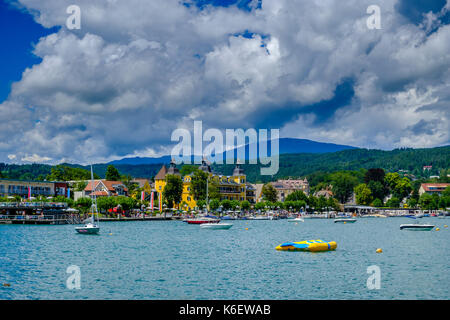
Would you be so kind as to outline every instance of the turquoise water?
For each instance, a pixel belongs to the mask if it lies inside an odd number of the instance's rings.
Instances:
[[[419,221],[433,223],[442,230],[427,232],[399,231],[399,224],[412,222],[407,218],[364,218],[353,224],[334,224],[333,220],[311,219],[297,224],[284,221],[234,221],[231,230],[207,230],[178,221],[128,222],[110,222],[101,224],[101,235],[78,235],[71,225],[53,226],[0,225],[0,285],[7,282],[11,287],[0,286],[0,299],[450,299],[450,274],[449,259],[450,229],[443,227],[450,219],[424,218]],[[279,252],[274,249],[279,243],[298,240],[319,239],[338,242],[338,249],[333,252],[312,253],[302,252]],[[66,288],[67,268],[71,265],[78,265],[81,271],[81,290],[70,290]],[[377,264],[381,271],[381,289],[369,290],[366,284],[368,278],[367,267]],[[380,255],[375,252],[378,247],[384,250]]]

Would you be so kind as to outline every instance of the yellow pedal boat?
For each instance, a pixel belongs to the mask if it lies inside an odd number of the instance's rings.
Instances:
[[[320,240],[306,240],[308,241],[294,242],[289,242],[281,244],[275,248],[276,250],[285,251],[307,251],[311,252],[330,251],[337,249],[337,244],[335,241],[327,242]]]

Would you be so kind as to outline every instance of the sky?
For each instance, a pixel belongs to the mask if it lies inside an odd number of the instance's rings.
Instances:
[[[17,163],[103,162],[130,156],[156,156],[170,154],[172,132],[179,127],[193,130],[193,120],[202,120],[204,128],[233,129],[280,129],[280,136],[380,149],[436,147],[449,144],[450,80],[450,0],[183,0],[130,0],[126,1],[114,0],[1,0],[0,5],[0,115],[3,121],[0,127],[0,162]],[[81,26],[79,30],[66,28],[67,8],[74,3],[81,9]],[[367,8],[374,4],[379,5],[381,29],[369,29]]]

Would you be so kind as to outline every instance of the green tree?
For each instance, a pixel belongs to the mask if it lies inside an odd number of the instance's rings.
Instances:
[[[411,198],[409,199],[408,199],[407,203],[409,208],[413,208],[417,207],[418,203],[418,202],[415,198]]]
[[[381,200],[378,198],[377,198],[373,201],[372,206],[377,207],[382,207],[384,205],[382,200]]]
[[[214,181],[209,180],[208,185],[208,198],[209,200],[213,199],[220,200],[221,196],[220,193],[219,184],[218,182],[213,180]]]
[[[250,208],[250,202],[246,200],[245,200],[240,203],[240,207],[244,210],[249,210]]]
[[[207,180],[209,175],[205,172],[201,170],[196,170],[192,175],[191,182],[190,193],[196,201],[202,200],[206,200],[206,196]]]
[[[331,208],[336,211],[339,211],[340,209],[339,202],[334,198],[330,197],[327,201],[327,206]]]
[[[220,206],[220,201],[217,199],[213,199],[211,200],[209,205],[211,210],[217,210]]]
[[[87,197],[81,197],[83,198],[79,198],[76,202],[75,200],[75,206],[79,208],[81,212],[85,213],[90,207],[91,209],[92,203],[92,202],[91,198]]]
[[[436,209],[436,205],[433,198],[430,194],[426,193],[424,193],[420,196],[419,200],[419,204],[421,209],[426,210],[431,210]]]
[[[401,179],[398,173],[394,172],[396,173],[387,173],[385,177],[385,182],[386,184],[390,189],[393,192],[397,184],[400,180]]]
[[[441,196],[438,203],[438,207],[445,210],[448,207],[450,207],[450,196]]]
[[[371,181],[376,182],[384,183],[385,173],[384,169],[380,168],[370,168],[372,169],[368,169],[364,177],[364,182],[368,185]]]
[[[345,203],[349,199],[353,192],[354,187],[358,184],[358,179],[354,176],[348,173],[344,172],[338,172],[332,175],[332,190],[334,195],[341,203]]]
[[[265,203],[263,202],[257,202],[255,205],[255,209],[258,210],[264,210],[265,208]]]
[[[275,202],[277,201],[277,192],[273,185],[269,183],[268,183],[264,185],[262,189],[262,193],[263,197],[266,201]]]
[[[317,207],[317,201],[318,199],[312,195],[311,194],[308,198],[307,205],[312,209]]]
[[[88,183],[85,181],[80,181],[76,183],[74,188],[76,192],[77,191],[83,191],[86,187]]]
[[[285,207],[284,203],[280,201],[277,201],[274,203],[275,209],[281,208],[279,209],[284,209]]]
[[[369,205],[372,201],[373,199],[371,189],[365,184],[358,184],[360,185],[356,186],[354,190],[355,192],[356,203],[362,205]]]
[[[442,196],[446,197],[450,197],[450,186],[447,186],[442,193]]]
[[[305,193],[301,190],[298,190],[291,193],[286,197],[285,201],[296,201],[300,200],[307,201],[307,197],[308,198]]]
[[[52,201],[55,202],[67,203],[69,207],[73,207],[74,205],[74,200],[71,199],[61,195],[57,195],[59,196],[54,197]]]
[[[374,199],[378,198],[379,200],[384,199],[387,195],[389,191],[382,182],[378,181],[371,180],[367,185],[370,190],[372,195]]]
[[[196,204],[199,209],[202,210],[206,207],[206,200],[199,200],[195,202],[197,203]]]
[[[316,207],[316,209],[320,211],[320,212],[324,212],[323,211],[327,206],[327,201],[325,197],[323,196],[319,196],[317,200]]]
[[[232,211],[233,210],[238,210],[237,207],[241,208],[240,207],[240,202],[237,200],[231,200]]]
[[[407,178],[405,177],[403,178],[398,180],[393,190],[394,196],[399,197],[397,198],[402,199],[406,197],[411,193],[412,189],[411,181]]]
[[[106,211],[115,207],[116,206],[116,202],[114,198],[115,197],[101,197],[97,198],[97,206],[100,211]]]
[[[121,177],[121,176],[118,170],[113,165],[109,165],[107,168],[105,176],[105,179],[109,181],[120,181]]]
[[[232,206],[232,204],[230,200],[225,199],[220,202],[221,207],[222,205],[223,210],[231,210]]]
[[[182,199],[183,186],[183,182],[180,176],[178,175],[173,175],[169,174],[167,175],[166,176],[166,184],[163,191],[163,196],[164,198],[167,202],[169,208],[173,208],[175,205],[180,203]]]
[[[198,166],[194,165],[185,164],[181,167],[180,172],[181,176],[185,176],[190,174],[194,172],[198,169]]]
[[[398,198],[394,197],[390,198],[386,203],[386,206],[390,208],[399,208],[400,206],[400,200]]]
[[[117,204],[118,205],[120,205],[123,210],[126,211],[136,207],[137,203],[138,202],[134,199],[126,196],[116,196],[118,197],[114,197]]]

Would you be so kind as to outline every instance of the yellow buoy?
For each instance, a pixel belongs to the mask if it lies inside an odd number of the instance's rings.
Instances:
[[[444,225],[445,228],[449,227],[447,226],[449,225]]]
[[[6,287],[10,287],[10,284],[6,283],[4,283],[3,286]]]
[[[434,229],[437,231],[438,231],[441,229],[439,228]]]
[[[346,221],[344,221],[344,224],[346,224]]]
[[[112,234],[113,233],[109,233],[110,237]]]
[[[378,248],[377,250],[376,248],[376,253],[381,253],[384,251],[380,248]]]
[[[245,228],[245,230],[250,230],[247,228]]]

